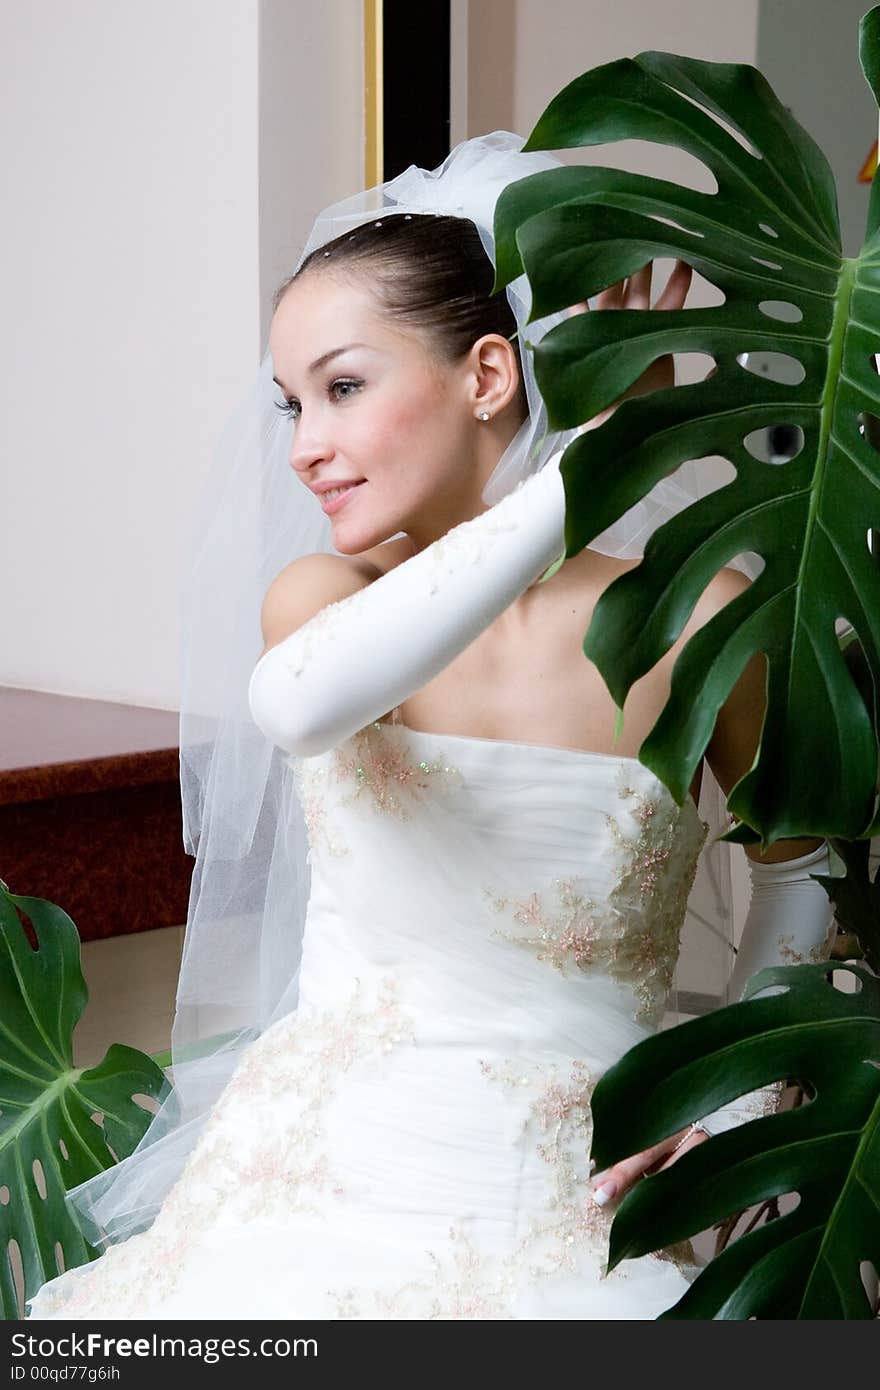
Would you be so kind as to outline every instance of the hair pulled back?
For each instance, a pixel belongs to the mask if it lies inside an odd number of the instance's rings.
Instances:
[[[315,249],[275,292],[272,308],[276,310],[287,288],[306,273],[341,270],[362,280],[382,312],[397,324],[420,332],[439,360],[451,365],[461,360],[480,337],[494,332],[510,340],[516,356],[520,379],[517,399],[522,419],[528,414],[516,321],[504,291],[493,295],[494,269],[484,249],[477,229],[472,220],[443,214],[390,214],[343,234]]]

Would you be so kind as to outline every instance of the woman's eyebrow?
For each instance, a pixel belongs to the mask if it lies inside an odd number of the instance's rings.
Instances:
[[[366,343],[356,342],[332,349],[311,363],[308,369],[308,374],[312,375],[336,357],[351,349],[361,347],[368,347]],[[277,378],[273,377],[273,381],[286,393],[287,388]]]

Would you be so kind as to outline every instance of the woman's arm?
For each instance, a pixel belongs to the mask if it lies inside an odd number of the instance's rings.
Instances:
[[[833,909],[825,889],[810,876],[829,873],[828,848],[822,838],[780,839],[763,854],[758,846],[745,846],[751,881],[751,899],[730,984],[731,1002],[738,1001],[749,978],[764,966],[821,958],[830,950]],[[764,657],[752,658],[719,714],[706,757],[725,795],[752,766],[759,742],[765,703]],[[731,571],[725,585],[731,593],[741,591],[748,581]]]
[[[828,852],[824,840],[817,838],[780,839],[763,854],[758,845],[745,846],[752,886],[751,901],[730,986],[731,999],[738,1000],[749,977],[764,966],[814,958],[826,947],[834,914],[826,892],[810,875],[828,873]],[[725,796],[753,765],[760,739],[765,709],[765,658],[759,654],[751,658],[719,713],[705,756]],[[716,580],[718,608],[748,587],[748,580],[736,571],[725,570]]]
[[[280,641],[275,637],[281,624],[295,615],[295,600],[270,591],[263,612],[264,637],[269,648],[260,659],[250,680],[249,699],[253,719],[266,735],[286,751],[307,756],[327,750],[388,711],[433,679],[553,563],[564,547],[565,494],[557,455],[489,510],[451,529],[447,534],[371,582],[369,576],[348,571],[344,581],[353,591],[338,601],[326,602],[317,614]],[[314,610],[315,596],[334,583],[343,582],[339,556],[309,556],[298,562],[302,607]],[[288,573],[286,588],[297,587]]]
[[[780,839],[763,854],[758,846],[745,846],[751,884],[751,898],[729,984],[729,1001],[738,1002],[749,979],[762,968],[828,958],[834,939],[834,912],[829,896],[812,875],[830,873],[828,846],[822,838]],[[765,658],[757,654],[747,665],[719,714],[706,757],[725,795],[752,766],[759,743],[765,708]],[[705,1118],[710,1133],[717,1133],[776,1108],[782,1093],[779,1084],[754,1091]],[[724,603],[749,585],[745,576],[725,570],[719,596]]]
[[[765,710],[765,657],[758,652],[749,660],[718,714],[711,739],[706,751],[706,760],[726,797],[737,783],[752,767],[760,740]],[[780,839],[764,855],[757,846],[745,846],[746,856],[755,863],[771,864],[799,857],[818,848],[824,842],[818,838]],[[710,614],[719,610],[749,587],[749,579],[738,571],[724,568],[714,579],[709,590],[712,601]]]
[[[751,883],[750,903],[729,985],[730,1002],[738,1001],[749,978],[763,967],[826,957],[833,940],[833,910],[826,891],[810,875],[828,873],[828,852],[824,839],[805,838],[778,841],[763,855],[758,846],[746,846]],[[766,699],[763,655],[751,659],[719,713],[705,757],[725,796],[752,766],[761,735]],[[777,1083],[753,1092],[703,1118],[707,1134],[697,1131],[679,1143],[686,1131],[625,1160],[592,1179],[599,1203],[619,1199],[647,1170],[666,1167],[710,1134],[720,1133],[777,1107],[782,1091]],[[746,576],[727,568],[716,576],[709,590],[709,618],[749,585]]]

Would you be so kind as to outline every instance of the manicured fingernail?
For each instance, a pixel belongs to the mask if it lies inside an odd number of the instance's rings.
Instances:
[[[594,1174],[596,1167],[596,1160],[591,1157],[589,1165],[589,1172],[591,1176]]]
[[[613,1199],[617,1192],[617,1184],[613,1179],[602,1184],[598,1189],[594,1189],[591,1194],[592,1198],[596,1205],[603,1206]]]

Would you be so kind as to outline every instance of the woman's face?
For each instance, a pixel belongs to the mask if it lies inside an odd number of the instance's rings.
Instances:
[[[447,366],[431,355],[420,335],[394,327],[358,282],[324,272],[307,273],[289,286],[273,318],[270,341],[275,378],[296,420],[289,460],[298,480],[315,491],[330,482],[358,484],[341,500],[324,506],[332,524],[333,544],[340,553],[357,554],[401,532],[409,533],[420,547],[460,520],[483,509],[479,496],[482,483],[475,453],[480,446],[474,396],[477,376],[467,364]]]

